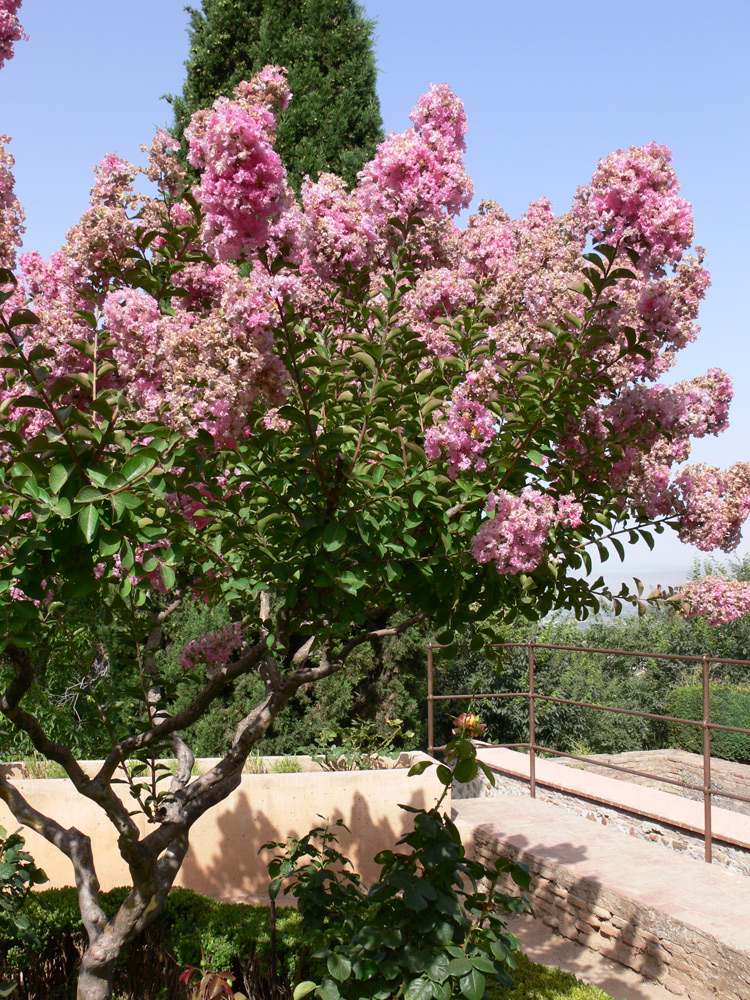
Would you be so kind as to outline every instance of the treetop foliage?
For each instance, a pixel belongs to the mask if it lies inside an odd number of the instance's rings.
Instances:
[[[181,142],[193,112],[210,107],[219,96],[230,96],[236,84],[249,79],[269,63],[287,67],[294,100],[279,117],[276,147],[286,168],[291,186],[298,191],[306,174],[315,179],[326,170],[341,176],[351,187],[359,171],[374,154],[377,142],[382,139],[382,124],[376,89],[376,70],[373,49],[373,23],[366,18],[360,5],[352,0],[203,0],[202,9],[190,8],[190,55],[186,62],[187,74],[182,93],[172,98],[175,117],[173,133]]]

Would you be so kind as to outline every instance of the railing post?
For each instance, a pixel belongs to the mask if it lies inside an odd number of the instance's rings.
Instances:
[[[535,730],[535,674],[534,651],[533,645],[530,641],[528,645],[529,665],[529,728],[530,758],[529,762],[530,768],[530,796],[535,799],[536,793],[535,754],[536,739]]]
[[[705,862],[712,863],[712,813],[711,770],[711,748],[710,705],[709,659],[705,654],[702,659],[703,715],[703,779]]]
[[[434,712],[433,689],[433,673],[434,667],[433,644],[428,642],[427,647],[427,719],[428,753],[432,756],[434,753]]]

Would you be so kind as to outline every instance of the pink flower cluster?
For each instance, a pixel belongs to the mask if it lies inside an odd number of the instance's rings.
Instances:
[[[196,193],[204,214],[202,236],[219,260],[238,260],[245,254],[264,245],[269,238],[271,222],[288,206],[290,199],[285,170],[272,144],[277,121],[270,107],[250,102],[258,96],[269,94],[278,102],[279,81],[253,79],[249,84],[241,84],[234,90],[235,100],[219,98],[211,109],[195,112],[185,133],[189,144],[188,159],[191,165],[202,170],[201,181]]]
[[[28,37],[18,21],[17,12],[21,5],[21,0],[0,0],[0,70],[13,56],[15,42]]]
[[[555,523],[562,523],[574,529],[581,523],[583,508],[570,494],[556,499],[533,488],[525,488],[518,497],[504,490],[489,494],[486,505],[486,513],[494,515],[485,519],[473,541],[473,557],[480,563],[493,562],[499,574],[508,575],[533,572],[542,563],[550,530]]]
[[[463,105],[446,84],[432,85],[429,92],[421,97],[410,116],[415,127],[400,135],[393,133],[380,145],[372,161],[364,167],[359,176],[358,192],[366,209],[382,219],[397,217],[403,220],[415,212],[425,217],[439,217],[445,212],[453,216],[469,205],[473,193],[473,186],[462,161],[465,148],[466,118]]]
[[[675,505],[680,521],[679,538],[705,551],[719,549],[728,552],[736,548],[740,540],[741,527],[750,513],[750,463],[736,463],[727,471],[701,464],[685,467],[675,480],[676,497]]]
[[[186,670],[195,670],[200,664],[205,664],[208,675],[215,676],[229,661],[234,653],[241,648],[243,641],[243,632],[241,624],[231,623],[212,633],[207,633],[185,644],[179,657],[179,664]]]
[[[306,179],[302,187],[303,219],[311,266],[326,279],[348,267],[358,271],[369,265],[383,242],[380,225],[375,215],[366,210],[363,200],[354,192],[349,192],[343,179],[331,173],[322,173],[316,182]]]
[[[136,418],[162,420],[190,436],[206,429],[219,447],[233,447],[262,428],[283,435],[290,426],[276,411],[292,388],[281,358],[287,349],[279,330],[309,330],[333,356],[350,357],[352,325],[340,280],[348,274],[362,302],[385,307],[384,281],[396,248],[408,263],[396,319],[422,339],[421,365],[463,370],[462,383],[444,388],[446,402],[424,434],[425,453],[455,478],[470,471],[491,474],[493,451],[519,447],[507,424],[523,409],[520,375],[568,370],[571,359],[585,358],[591,405],[564,429],[550,428],[549,462],[517,497],[501,489],[487,499],[487,516],[473,541],[474,556],[505,574],[532,570],[541,564],[556,529],[580,525],[583,509],[573,497],[550,495],[571,465],[590,485],[592,493],[642,519],[663,516],[679,520],[683,538],[705,548],[732,548],[750,511],[750,477],[744,464],[725,472],[701,466],[678,469],[689,457],[690,437],[719,433],[726,425],[732,382],[719,370],[670,387],[656,382],[696,334],[698,308],[709,284],[700,248],[687,255],[693,229],[690,205],[680,196],[669,150],[655,143],[615,153],[601,161],[590,185],[579,190],[571,210],[559,216],[543,198],[514,221],[495,203],[484,203],[461,231],[453,218],[471,199],[472,187],[464,166],[466,120],[463,105],[444,83],[420,98],[411,114],[412,127],[382,143],[352,190],[330,173],[303,184],[302,198],[295,202],[275,149],[276,109],[286,107],[290,94],[283,69],[270,66],[192,119],[188,132],[191,163],[202,172],[197,192],[204,225],[185,255],[191,261],[173,276],[176,294],[167,302],[116,284],[104,261],[129,258],[139,225],[159,232],[149,252],[159,253],[170,225],[193,222],[172,140],[160,132],[150,148],[146,176],[159,187],[159,199],[135,194],[133,166],[110,154],[98,168],[90,206],[62,249],[45,262],[35,253],[21,257],[21,288],[10,305],[29,299],[42,324],[23,333],[27,346],[51,347],[50,377],[90,370],[90,363],[70,343],[94,334],[75,311],[91,308],[113,342],[114,369],[105,384],[122,390]],[[632,278],[619,282],[598,318],[612,336],[591,341],[577,328],[587,302],[572,287],[584,277],[581,253],[601,238],[619,244],[616,266],[630,266],[626,245],[641,254]],[[0,264],[13,262],[23,215],[13,193],[10,157],[0,147]],[[482,323],[484,341],[473,354],[464,354],[457,335],[467,318]],[[29,407],[21,433],[31,436],[50,418],[44,411]],[[189,522],[202,502],[199,486],[196,496],[175,499]],[[86,391],[74,386],[59,399],[86,410]],[[18,391],[8,373],[0,377],[0,403]],[[357,336],[375,336],[362,313],[355,320]],[[629,328],[647,352],[630,351],[623,328]],[[567,340],[547,328],[566,315]],[[14,18],[17,0],[0,0],[0,12]],[[416,220],[403,247],[399,225]]]
[[[714,626],[723,625],[750,613],[750,583],[714,576],[709,576],[684,584],[679,590],[679,599],[683,603],[685,616],[689,618],[706,617],[708,624]]]
[[[425,435],[425,453],[430,461],[437,461],[445,454],[450,478],[455,480],[460,472],[465,472],[472,468],[479,472],[486,470],[487,461],[483,454],[490,446],[494,437],[497,419],[483,404],[466,399],[459,399],[452,404],[446,417],[428,429]]]
[[[455,340],[450,336],[445,324],[452,316],[459,315],[476,301],[476,293],[470,280],[447,267],[426,269],[417,279],[413,289],[404,296],[405,317],[432,353],[442,357],[455,354]]]
[[[594,239],[615,243],[626,236],[630,245],[646,258],[642,265],[653,259],[676,262],[693,240],[693,222],[691,206],[678,194],[680,185],[670,164],[671,152],[663,145],[653,142],[642,147],[632,147],[614,152],[600,162],[590,186],[580,189],[578,195],[579,205],[588,227],[592,227]]]
[[[192,435],[201,427],[213,435],[217,446],[232,445],[245,430],[251,408],[258,397],[276,405],[284,398],[286,374],[278,357],[273,353],[273,323],[277,316],[278,282],[259,270],[243,279],[236,270],[220,266],[216,270],[192,268],[182,281],[191,295],[186,299],[176,299],[174,314],[162,314],[155,299],[140,290],[126,289],[108,294],[103,311],[106,326],[116,341],[114,355],[126,393],[145,419],[162,419]],[[217,295],[212,309],[199,311],[185,308],[185,301],[208,294]]]
[[[24,212],[15,194],[13,171],[14,159],[4,145],[10,141],[8,135],[0,135],[0,267],[11,269],[15,266],[16,248],[22,244],[21,235],[23,231]]]

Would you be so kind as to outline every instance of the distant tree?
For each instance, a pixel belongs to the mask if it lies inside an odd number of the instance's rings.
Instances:
[[[231,96],[234,87],[271,63],[287,67],[290,89],[295,97],[289,108],[279,115],[279,130],[275,147],[287,169],[290,182],[297,191],[307,173],[315,180],[321,171],[339,174],[351,186],[364,163],[371,159],[382,136],[382,123],[376,89],[376,70],[372,39],[373,24],[354,0],[202,0],[202,11],[190,7],[190,55],[186,63],[187,75],[181,96],[172,98],[175,115],[173,133],[187,149],[183,134],[194,111],[210,107],[219,96]]]

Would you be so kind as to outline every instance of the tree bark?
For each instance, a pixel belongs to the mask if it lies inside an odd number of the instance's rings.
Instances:
[[[114,959],[103,965],[88,957],[92,949],[88,949],[83,958],[78,977],[76,1000],[109,1000],[112,993],[112,981],[114,969]]]

